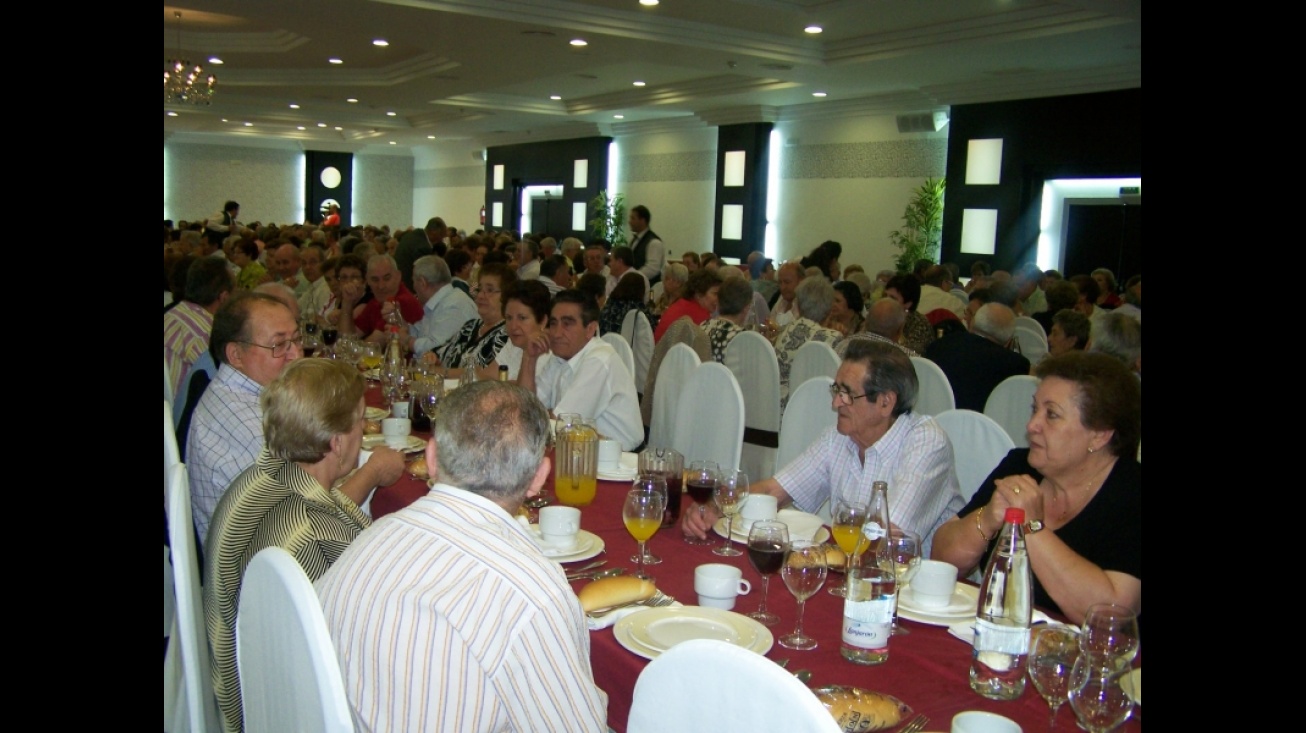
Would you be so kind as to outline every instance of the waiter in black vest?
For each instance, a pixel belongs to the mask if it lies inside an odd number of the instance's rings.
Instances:
[[[632,234],[630,246],[634,254],[633,266],[645,275],[651,285],[660,281],[662,270],[666,263],[666,255],[665,246],[656,233],[649,229],[651,215],[647,207],[640,205],[632,207],[629,216],[629,224]]]

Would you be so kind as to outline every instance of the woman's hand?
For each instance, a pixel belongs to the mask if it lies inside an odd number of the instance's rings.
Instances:
[[[995,491],[989,506],[998,508],[1000,521],[1007,507],[1016,507],[1024,510],[1026,521],[1045,521],[1044,494],[1038,483],[1029,475],[1021,474],[995,480]]]
[[[549,352],[549,339],[546,333],[540,332],[531,336],[527,342],[524,350],[531,358],[537,358]]]
[[[714,508],[710,506],[691,502],[682,513],[681,522],[681,528],[684,535],[700,539],[705,539],[709,531],[719,516]]]

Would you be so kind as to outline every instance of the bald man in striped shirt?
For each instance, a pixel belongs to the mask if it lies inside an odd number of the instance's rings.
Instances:
[[[426,457],[432,475],[440,478],[426,497],[364,530],[316,586],[337,652],[357,729],[366,732],[445,731],[464,733],[511,731],[606,731],[606,696],[594,684],[589,657],[589,637],[581,608],[559,565],[545,558],[515,515],[525,499],[537,495],[551,470],[544,454],[549,422],[544,407],[532,393],[507,382],[485,381],[454,391],[441,402]]]

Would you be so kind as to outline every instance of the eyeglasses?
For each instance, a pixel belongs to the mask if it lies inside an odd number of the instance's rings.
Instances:
[[[878,394],[874,392],[869,392],[859,395],[853,395],[847,387],[836,384],[832,384],[829,389],[831,397],[838,400],[846,405],[852,405],[855,400],[863,398],[868,398],[873,399]]]
[[[363,281],[363,277],[359,275],[337,275],[336,279],[339,282],[359,282]]]
[[[240,343],[270,350],[272,357],[277,359],[284,358],[290,350],[292,346],[301,346],[303,341],[303,334],[298,331],[288,339],[269,346],[252,342],[245,341]]]

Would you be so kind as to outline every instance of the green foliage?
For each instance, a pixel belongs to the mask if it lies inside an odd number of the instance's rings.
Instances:
[[[612,247],[623,246],[628,241],[623,228],[627,220],[627,211],[623,194],[617,193],[609,198],[607,190],[603,190],[589,203],[595,217],[588,222],[589,227],[597,237],[601,238],[611,243]]]
[[[891,243],[901,252],[895,261],[898,272],[911,272],[918,260],[927,259],[937,263],[942,231],[942,217],[946,178],[927,178],[923,184],[916,190],[903,215],[904,228],[890,232]]]

